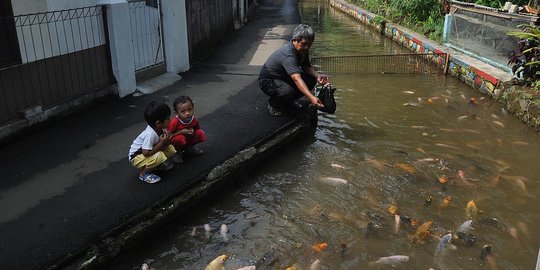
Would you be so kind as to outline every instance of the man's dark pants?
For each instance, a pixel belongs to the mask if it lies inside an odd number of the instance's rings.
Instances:
[[[305,96],[299,90],[292,79],[287,81],[278,79],[259,79],[259,87],[265,94],[269,96],[268,103],[273,107],[278,108],[282,108],[291,107],[293,104],[293,102]],[[307,74],[301,74],[302,78],[310,91],[315,87],[316,83],[316,78],[311,76]],[[302,103],[306,102],[309,103],[309,101],[302,101]]]

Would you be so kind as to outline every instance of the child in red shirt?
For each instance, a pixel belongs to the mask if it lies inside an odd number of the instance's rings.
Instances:
[[[194,116],[194,105],[192,100],[187,96],[178,96],[173,103],[173,108],[176,113],[175,117],[170,122],[168,129],[172,136],[170,143],[175,147],[177,154],[173,158],[175,162],[182,162],[182,157],[180,153],[184,152],[186,154],[198,155],[203,153],[203,151],[195,146],[198,143],[206,141],[206,137],[197,120]]]

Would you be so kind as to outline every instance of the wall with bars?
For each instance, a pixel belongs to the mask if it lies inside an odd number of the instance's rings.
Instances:
[[[26,63],[75,52],[97,47],[104,45],[106,40],[105,35],[103,21],[95,15],[99,12],[94,6],[90,8],[78,9],[15,16],[15,23],[21,56],[22,63]]]
[[[115,82],[110,70],[109,49],[106,42],[103,18],[103,10],[101,6],[95,6],[72,10],[68,10],[15,16],[10,19],[14,22],[7,27],[18,35],[11,41],[19,46],[20,61],[0,68],[0,124],[18,118],[28,119],[60,104],[82,96],[94,95],[101,89],[108,89],[100,92],[110,92],[109,87]]]

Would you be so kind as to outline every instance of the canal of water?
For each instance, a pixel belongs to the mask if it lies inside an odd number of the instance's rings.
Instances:
[[[257,269],[284,269],[295,264],[301,269],[308,269],[317,258],[325,269],[346,269],[387,268],[378,258],[395,255],[408,255],[409,261],[395,266],[402,269],[534,269],[540,242],[540,218],[537,212],[540,191],[539,170],[540,137],[514,117],[506,113],[497,102],[486,98],[456,79],[440,75],[392,75],[333,76],[332,81],[337,87],[338,111],[333,115],[319,114],[319,125],[313,135],[297,142],[286,151],[278,155],[244,185],[191,211],[150,240],[128,251],[112,264],[112,269],[139,269],[144,262],[154,269],[202,269],[218,255],[225,254],[229,256],[224,269],[234,269],[248,265],[257,265]],[[316,31],[316,40],[312,50],[312,56],[406,53],[404,49],[370,29],[353,22],[344,15],[328,7],[325,1],[299,1],[303,22],[312,25]],[[441,237],[449,232],[453,233],[451,244],[437,251]],[[484,245],[491,245],[491,254],[483,261],[480,256]],[[466,220],[472,220],[472,229],[458,229]],[[229,228],[226,233],[219,232],[223,223]]]

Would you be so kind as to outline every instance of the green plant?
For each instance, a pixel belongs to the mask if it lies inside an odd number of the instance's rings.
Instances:
[[[407,15],[407,20],[424,22],[430,17],[434,9],[438,9],[436,8],[441,6],[440,5],[438,0],[413,0],[415,1],[407,0],[395,0],[390,3],[395,9],[401,10],[402,14]]]
[[[512,66],[512,71],[516,80],[534,86],[538,91],[538,81],[540,78],[540,30],[533,26],[527,25],[520,25],[524,28],[522,32],[507,32],[508,35],[520,38],[520,40],[517,45],[517,49],[512,51],[508,64]]]
[[[355,0],[347,0],[376,14],[380,14],[386,18],[375,18],[375,22],[380,23],[385,23],[387,18],[392,21],[410,28],[425,35],[429,38],[440,42],[442,38],[442,34],[444,21],[444,15],[439,0]]]
[[[377,24],[382,25],[386,24],[387,20],[383,17],[378,15],[376,16],[372,19],[373,24],[374,23]]]
[[[501,8],[507,0],[466,0],[463,2],[474,3],[480,5],[497,8]],[[511,2],[519,6],[523,6],[526,5],[532,1],[529,0],[512,0]]]

